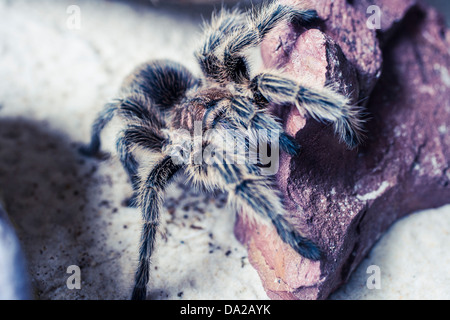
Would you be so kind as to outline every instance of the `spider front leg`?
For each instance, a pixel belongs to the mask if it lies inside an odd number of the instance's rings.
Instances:
[[[233,60],[237,56],[241,55],[243,51],[251,47],[255,47],[261,43],[265,36],[281,22],[285,21],[292,22],[294,21],[301,25],[307,25],[318,18],[317,12],[315,10],[309,9],[296,8],[279,4],[278,1],[272,1],[268,3],[265,2],[258,6],[255,6],[248,18],[248,27],[236,31],[230,35],[222,49],[224,53],[225,63],[227,59]]]
[[[211,19],[210,23],[204,23],[203,28],[204,37],[203,44],[197,54],[199,55],[206,56],[211,53],[221,44],[225,37],[226,38],[233,32],[243,27],[246,23],[246,18],[244,14],[237,9],[231,10],[225,9],[227,8],[223,8],[218,12],[214,12]]]
[[[313,118],[318,121],[333,122],[336,134],[339,136],[341,141],[345,142],[350,149],[354,148],[362,141],[363,121],[361,117],[361,107],[351,106],[349,99],[329,88],[316,89],[305,87],[290,79],[275,73],[263,73],[256,76],[252,81],[253,90],[255,94],[261,94],[267,101],[279,104],[283,104],[290,103],[296,105],[301,114],[305,111]]]
[[[270,1],[269,3],[265,2],[256,7],[251,11],[249,20],[254,30],[256,30],[259,34],[259,39],[261,40],[281,21],[295,22],[300,25],[305,26],[319,19],[317,11],[306,7],[301,8],[301,2],[295,7],[288,6],[278,3],[278,1]]]
[[[205,37],[203,45],[196,54],[197,59],[206,77],[211,78],[218,82],[223,83],[230,81],[238,83],[243,83],[247,80],[249,80],[248,63],[245,52],[248,49],[257,47],[268,33],[281,22],[285,21],[294,22],[306,26],[318,18],[317,11],[305,8],[295,8],[279,4],[277,1],[266,2],[254,8],[248,16],[235,11],[222,10],[219,16],[213,17],[211,24],[206,26],[205,31]]]
[[[139,254],[139,262],[135,277],[135,283],[132,295],[132,300],[144,300],[146,297],[146,287],[149,280],[150,264],[150,260],[154,247],[156,234],[159,223],[160,213],[162,205],[164,192],[174,175],[181,169],[181,166],[175,164],[170,156],[166,156],[155,164],[153,168],[147,176],[140,183],[138,194],[138,205],[142,212],[143,228],[141,235]]]

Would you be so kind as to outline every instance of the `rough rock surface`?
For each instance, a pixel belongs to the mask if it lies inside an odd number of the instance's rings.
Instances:
[[[358,150],[348,151],[334,136],[331,127],[302,117],[294,107],[274,108],[286,124],[286,131],[295,136],[303,147],[300,155],[294,158],[282,154],[277,180],[284,197],[290,220],[305,234],[318,243],[325,255],[320,262],[312,262],[301,257],[279,239],[274,229],[261,226],[251,226],[240,216],[235,227],[235,234],[248,248],[250,261],[258,271],[269,297],[276,299],[323,299],[348,280],[351,274],[388,227],[400,218],[415,211],[444,205],[450,201],[450,50],[450,33],[437,12],[418,1],[408,0],[386,1],[382,0],[362,1],[324,1],[313,1],[323,21],[307,31],[294,26],[283,26],[274,31],[262,48],[264,64],[269,67],[284,67],[289,74],[313,86],[321,86],[329,82],[337,83],[339,89],[367,108],[369,115],[366,141]],[[366,10],[369,5],[379,6],[383,15],[380,30],[372,30],[366,27],[367,17]],[[296,4],[296,0],[283,1]]]

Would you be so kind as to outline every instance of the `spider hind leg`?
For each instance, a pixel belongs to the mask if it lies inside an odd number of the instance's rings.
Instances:
[[[92,157],[99,153],[101,142],[100,136],[102,131],[105,127],[112,119],[117,109],[118,105],[117,103],[107,103],[104,107],[95,120],[92,126],[91,133],[91,140],[89,144],[80,147],[79,152],[83,155],[88,157]]]

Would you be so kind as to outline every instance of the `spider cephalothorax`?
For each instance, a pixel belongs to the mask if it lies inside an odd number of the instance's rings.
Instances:
[[[125,125],[117,139],[117,148],[120,159],[131,180],[135,192],[134,201],[142,213],[143,222],[138,265],[132,299],[144,299],[149,278],[149,265],[159,221],[165,188],[177,173],[184,172],[189,182],[207,189],[228,191],[230,204],[252,213],[254,218],[273,224],[282,240],[304,257],[315,260],[320,258],[320,249],[294,229],[284,216],[285,210],[280,196],[264,172],[260,154],[248,157],[260,145],[270,145],[273,154],[277,148],[294,155],[299,149],[297,142],[283,132],[281,124],[267,111],[269,104],[294,104],[304,114],[308,114],[317,120],[333,123],[337,134],[351,149],[359,143],[361,124],[358,108],[351,106],[347,98],[328,88],[319,90],[306,87],[276,71],[261,72],[253,77],[247,61],[247,50],[258,46],[269,31],[282,21],[294,21],[306,25],[317,18],[316,11],[308,9],[296,9],[269,2],[247,13],[222,9],[204,29],[203,44],[195,55],[203,74],[197,77],[178,63],[167,61],[155,61],[142,65],[125,81],[119,98],[105,106],[93,126],[91,144],[81,149],[84,154],[93,155],[99,151],[101,130],[116,114]],[[135,153],[137,149],[145,150],[152,160],[139,164]],[[201,157],[207,150],[209,155],[207,159]],[[268,131],[268,136],[259,134]]]

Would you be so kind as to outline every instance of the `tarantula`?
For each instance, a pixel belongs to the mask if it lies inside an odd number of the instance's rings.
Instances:
[[[149,274],[150,258],[153,251],[165,189],[177,173],[184,172],[189,182],[210,190],[228,191],[229,203],[239,208],[244,206],[257,219],[273,224],[282,240],[307,259],[319,260],[321,253],[317,245],[299,233],[286,219],[281,197],[273,187],[271,180],[262,174],[263,166],[257,161],[225,161],[223,157],[211,157],[208,162],[198,160],[198,156],[208,148],[214,147],[216,154],[239,141],[245,146],[240,152],[233,151],[234,160],[241,160],[255,145],[254,135],[259,129],[280,133],[278,142],[268,138],[262,139],[262,143],[271,144],[279,143],[279,149],[294,155],[298,152],[299,146],[296,140],[284,133],[280,122],[268,112],[269,104],[295,104],[299,110],[317,120],[334,123],[336,133],[351,149],[359,143],[361,127],[359,108],[350,105],[347,98],[327,87],[320,90],[305,87],[277,71],[268,71],[252,76],[248,59],[248,49],[257,47],[268,33],[280,22],[285,21],[308,25],[318,18],[316,11],[308,8],[300,9],[281,5],[274,1],[251,9],[247,12],[224,9],[214,14],[210,23],[205,23],[203,42],[195,56],[203,75],[196,77],[180,64],[169,61],[153,61],[140,66],[125,80],[118,99],[105,105],[93,125],[90,144],[81,149],[83,154],[92,156],[100,150],[100,132],[116,114],[125,126],[117,138],[117,149],[120,160],[129,176],[134,192],[134,202],[142,211],[143,226],[140,243],[139,258],[132,299],[145,299]],[[186,146],[186,132],[190,139],[197,123],[201,124],[202,138],[192,140],[197,149]],[[139,165],[137,150],[145,151],[151,163]],[[236,140],[227,145],[223,130],[233,130]],[[218,134],[208,136],[207,130],[217,129]]]

